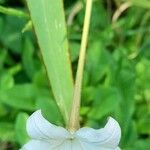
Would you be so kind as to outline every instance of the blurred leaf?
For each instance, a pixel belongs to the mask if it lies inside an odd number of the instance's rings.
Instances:
[[[149,127],[150,123],[150,113],[149,111],[149,115],[145,115],[141,118],[140,119],[137,123],[137,129],[140,134],[146,134],[150,135],[150,125]],[[146,114],[146,111],[145,112]]]
[[[128,127],[126,128],[126,132],[123,128],[125,127],[122,126],[122,134],[124,134],[123,138],[122,138],[120,143],[124,146],[122,147],[128,146],[132,146],[133,144],[134,143],[135,143],[138,137],[137,134],[136,125],[134,121],[131,120],[126,123],[128,123]]]
[[[36,85],[40,87],[48,87],[49,86],[48,79],[46,75],[46,72],[44,67],[40,67],[42,68],[36,72],[33,78],[33,83]]]
[[[0,141],[15,141],[15,140],[14,136],[15,138],[14,127],[13,123],[10,123],[0,122]]]
[[[32,21],[30,19],[25,25],[23,29],[22,28],[22,33],[23,33],[32,29],[33,25],[32,26]]]
[[[71,42],[70,47],[71,58],[72,62],[76,61],[78,57],[79,54],[80,44],[76,42]]]
[[[24,41],[23,50],[22,59],[24,68],[26,72],[26,73],[30,79],[32,79],[37,70],[37,66],[39,66],[39,63],[38,65],[36,59],[34,59],[34,48],[32,43],[30,39],[26,38]]]
[[[23,20],[18,20],[18,18],[10,16],[5,16],[3,20],[5,21],[5,25],[3,26],[2,31],[0,35],[0,41],[4,43],[2,44],[7,48],[9,48],[12,52],[16,53],[16,55],[21,53],[22,51],[22,36],[23,36],[21,32],[23,26],[25,21]]]
[[[34,86],[30,84],[23,84],[25,85],[21,84],[23,85],[16,85],[13,87],[7,90],[0,90],[0,102],[1,102],[10,106],[18,109],[31,110],[31,111],[35,110],[35,104],[36,94],[37,96],[36,90]]]
[[[148,59],[145,58],[141,59],[136,65],[136,70],[138,79],[137,77],[137,79],[136,80],[138,87],[139,85],[140,91],[142,86],[144,91],[144,89],[150,89],[150,75],[149,77],[150,72],[149,68],[150,64],[150,61]]]
[[[94,95],[93,100],[94,98],[92,109],[91,107],[91,111],[88,116],[91,118],[98,119],[100,119],[106,115],[108,115],[114,111],[119,104],[121,100],[120,94],[116,88],[106,87],[107,88],[100,86],[96,88],[94,92]]]
[[[47,95],[43,96],[39,96],[36,103],[36,109],[41,109],[43,114],[51,123],[59,125],[62,125],[62,117],[59,111],[58,107],[55,102],[50,96],[50,95],[45,96]]]
[[[124,69],[120,71],[117,77],[116,82],[117,85],[120,90],[120,95],[121,93],[122,100],[119,107],[115,110],[115,115],[120,123],[122,128],[123,135],[122,140],[123,146],[128,144],[126,142],[129,140],[128,133],[130,133],[130,128],[131,124],[132,116],[134,112],[135,104],[134,98],[135,88],[135,74],[133,70],[130,70],[130,67],[129,67],[127,62],[124,62],[126,63],[121,65],[127,65]]]
[[[150,4],[149,0],[141,0],[143,1],[139,0],[140,1],[135,0],[131,0],[131,1],[133,4],[134,5],[145,8],[150,8]]]
[[[8,89],[12,87],[13,87],[14,83],[14,80],[11,74],[7,73],[0,73],[0,91],[2,89],[6,90],[4,89]]]
[[[5,60],[7,55],[7,50],[3,49],[0,48],[0,71],[4,65]],[[1,28],[1,27],[0,26],[0,28]]]
[[[107,13],[106,12],[104,7],[101,2],[97,1],[96,0],[93,4],[93,7],[91,21],[91,28],[93,29],[97,27],[100,28],[104,28],[108,25],[110,24],[108,24],[110,20],[108,19],[110,19]],[[83,18],[82,21],[83,23]],[[102,13],[99,13],[100,12]]]
[[[12,8],[5,8],[7,7],[0,6],[0,12],[7,15],[10,15],[22,18],[29,18],[29,15],[24,12],[23,11]]]
[[[18,144],[22,145],[28,142],[29,138],[29,136],[27,134],[26,128],[26,124],[28,117],[29,116],[25,113],[19,113],[16,120],[15,127],[15,132],[16,140],[20,143]]]
[[[40,0],[29,0],[31,1],[27,1],[31,15],[32,20],[39,43],[41,50],[48,75],[52,88],[55,98],[60,109],[62,114],[63,114],[65,121],[68,121],[69,112],[70,112],[71,103],[73,92],[73,86],[70,63],[69,59],[67,38],[66,27],[65,23],[64,12],[61,0],[56,1],[54,0],[44,0],[46,1]]]
[[[150,146],[150,139],[146,139],[148,140],[138,140],[135,144],[134,148],[131,149],[138,150],[148,150]]]
[[[2,117],[6,115],[7,115],[7,111],[5,106],[4,105],[0,103],[0,117]]]
[[[95,84],[95,83],[99,82],[101,78],[105,75],[106,75],[107,71],[109,67],[109,62],[111,62],[112,61],[107,51],[105,51],[105,50],[102,43],[98,41],[97,41],[90,45],[89,49],[87,53],[86,68],[86,69],[89,74],[91,83]]]

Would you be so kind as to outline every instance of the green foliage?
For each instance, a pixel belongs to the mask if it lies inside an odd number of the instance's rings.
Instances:
[[[32,85],[24,84],[26,85],[21,84],[23,85],[16,85],[13,87],[7,90],[2,90],[0,91],[0,95],[1,103],[4,103],[12,107],[18,108],[19,109],[23,109],[32,111],[35,110],[35,99],[36,95],[37,95],[35,90],[33,86]]]
[[[0,124],[0,140],[4,142],[5,141],[10,141],[14,142],[15,140],[14,139],[15,135],[14,128],[14,124],[12,123],[3,122],[1,123]]]
[[[26,131],[26,122],[29,116],[27,115],[29,114],[23,113],[19,113],[16,120],[15,127],[16,139],[18,142],[18,143],[22,145],[26,143],[29,139],[29,138]]]
[[[86,63],[84,74],[84,81],[82,93],[81,122],[81,126],[90,126],[94,128],[100,128],[105,124],[107,117],[111,116],[118,120],[122,129],[122,138],[120,147],[125,150],[148,150],[150,146],[150,141],[149,137],[150,133],[150,55],[149,49],[150,45],[149,25],[150,21],[149,4],[148,0],[140,1],[133,0],[133,5],[121,14],[117,21],[112,23],[111,17],[115,12],[118,6],[126,1],[121,0],[109,1],[105,2],[101,0],[95,0],[93,8]],[[62,116],[54,100],[57,94],[53,96],[54,85],[50,89],[49,83],[43,63],[41,54],[35,37],[34,30],[31,30],[31,26],[22,34],[22,29],[29,20],[22,18],[0,14],[0,147],[3,150],[7,149],[9,142],[13,146],[13,150],[19,149],[19,147],[28,141],[25,124],[28,116],[36,110],[41,109],[45,117],[50,121],[55,124],[63,126],[64,124]],[[50,83],[55,84],[57,77],[60,81],[55,86],[56,91],[58,85],[62,85],[61,89],[64,87],[62,91],[63,96],[70,97],[72,93],[72,86],[68,62],[68,57],[66,53],[59,53],[56,57],[54,52],[58,53],[59,47],[67,52],[68,47],[67,42],[67,38],[64,19],[64,15],[62,9],[54,13],[60,6],[53,6],[54,0],[50,5],[48,4],[45,6],[53,8],[46,10],[50,14],[46,17],[52,17],[43,28],[39,22],[40,27],[36,27],[37,22],[44,19],[42,12],[37,11],[35,14],[32,14],[33,24],[37,34],[41,36],[39,43],[42,51],[48,51],[46,56],[43,56],[47,63],[47,67],[50,61],[55,61],[55,65],[51,68],[47,68],[49,71],[48,75],[52,75]],[[75,75],[80,44],[84,12],[83,8],[73,20],[72,25],[68,27],[69,50],[71,55],[71,59],[73,71],[73,75]],[[66,1],[65,0],[66,20],[70,14],[73,7],[77,0]],[[23,1],[16,2],[14,8],[18,7],[19,10],[25,12],[27,9]],[[59,17],[62,25],[62,30],[56,31],[54,19]],[[14,3],[10,0],[6,1],[0,1],[2,5],[13,7]],[[53,33],[44,37],[47,27]],[[69,97],[65,102],[69,107]],[[36,0],[37,6],[41,2]],[[63,46],[57,45],[61,41]],[[53,74],[56,68],[57,73]],[[67,58],[65,61],[61,57]],[[64,81],[68,82],[67,86]],[[35,15],[39,15],[37,19]],[[63,71],[67,70],[67,74]],[[52,57],[49,57],[49,52]]]
[[[0,6],[0,12],[4,14],[9,15],[16,16],[22,18],[29,18],[29,15],[23,12],[16,9],[3,7],[4,6]]]
[[[56,3],[55,0],[44,0],[46,1],[41,0],[35,1],[37,0],[29,0],[31,1],[27,1],[31,15],[31,16],[39,44],[47,72],[55,99],[66,122],[67,123],[69,117],[69,113],[71,108],[71,102],[73,94],[73,82],[71,70],[71,65],[69,60],[68,47],[66,28],[64,15],[62,1],[60,0]],[[35,6],[36,3],[36,8]],[[53,4],[51,5],[48,4]]]

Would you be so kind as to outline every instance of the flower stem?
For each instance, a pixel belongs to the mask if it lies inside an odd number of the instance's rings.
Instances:
[[[69,122],[68,126],[68,130],[73,131],[71,132],[78,130],[80,126],[80,120],[79,122],[80,112],[79,114],[80,108],[81,94],[82,82],[84,66],[86,50],[88,38],[89,30],[90,20],[91,16],[92,4],[92,0],[86,0],[86,10],[85,14],[83,30],[81,44],[79,58],[77,71],[75,83],[75,87],[74,92],[72,106]]]

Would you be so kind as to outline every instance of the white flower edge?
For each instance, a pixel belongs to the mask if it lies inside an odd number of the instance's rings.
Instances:
[[[34,112],[29,118],[27,122],[27,130],[28,134],[31,138],[31,140],[26,144],[25,144],[21,150],[117,150],[121,149],[118,146],[121,136],[121,130],[119,125],[118,122],[111,117],[109,117],[108,121],[104,128],[103,128],[96,130],[91,128],[85,127],[80,129],[73,133],[71,133],[67,130],[65,128],[54,125],[49,122],[42,116],[41,111],[42,110],[37,110],[39,111]]]

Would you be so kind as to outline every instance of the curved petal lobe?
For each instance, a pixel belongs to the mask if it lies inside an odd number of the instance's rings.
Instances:
[[[70,134],[67,130],[62,127],[58,127],[54,125],[49,122],[42,116],[41,111],[42,110],[37,110],[39,111],[34,112],[29,118],[27,122],[27,131],[29,136],[33,139],[40,139],[38,140],[45,139],[49,139],[47,140],[54,139],[62,139],[66,138],[70,136]]]
[[[76,135],[80,140],[83,144],[83,142],[86,143],[90,143],[94,145],[92,146],[97,146],[94,148],[96,149],[96,147],[99,148],[102,147],[100,148],[105,148],[106,150],[109,149],[116,149],[118,146],[121,136],[121,130],[119,125],[117,121],[116,121],[112,118],[110,117],[107,123],[104,128],[97,130],[90,128],[82,128],[77,131]]]

